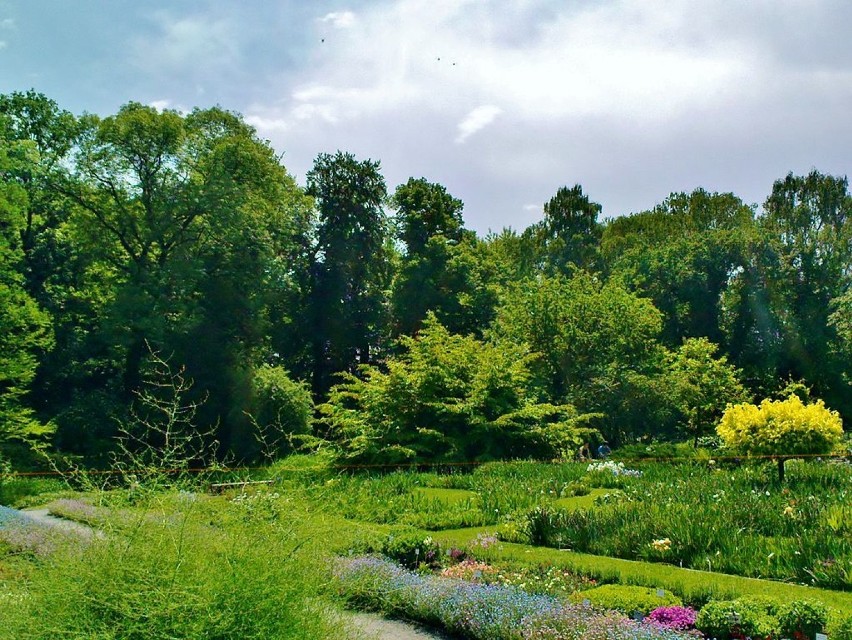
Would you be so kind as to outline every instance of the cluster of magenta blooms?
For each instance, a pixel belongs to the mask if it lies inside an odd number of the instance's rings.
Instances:
[[[584,604],[566,604],[550,596],[530,593],[508,586],[486,585],[410,572],[384,558],[372,556],[341,559],[335,570],[343,594],[355,604],[380,610],[386,613],[420,621],[475,640],[634,640],[681,640],[691,636],[667,626],[663,620],[637,622],[615,612],[603,612]]]

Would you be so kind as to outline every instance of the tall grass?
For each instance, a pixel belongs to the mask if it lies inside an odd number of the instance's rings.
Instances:
[[[314,541],[323,538],[302,509],[290,504],[291,517],[268,517],[268,511],[247,508],[239,503],[198,499],[186,494],[159,495],[137,513],[136,525],[100,538],[93,538],[85,545],[69,543],[36,561],[27,571],[25,588],[16,592],[15,598],[0,598],[0,639],[43,640],[58,638],[141,640],[150,638],[227,640],[346,637],[333,615],[318,597],[325,579],[322,560]]]
[[[519,534],[511,539],[600,555],[657,562],[752,577],[772,578],[837,589],[852,589],[852,468],[848,465],[790,461],[786,484],[779,484],[772,464],[718,467],[708,464],[636,463],[642,477],[588,471],[586,464],[549,464],[522,462],[485,464],[468,473],[439,474],[408,472],[355,475],[349,473],[297,480],[306,498],[323,509],[353,520],[385,524],[400,524],[435,530],[503,524]],[[432,499],[420,487],[443,487],[472,491],[475,498],[458,502]],[[585,500],[579,509],[557,499],[587,494],[593,488],[605,488],[611,495]],[[672,544],[655,546],[653,541],[667,539]]]
[[[614,504],[587,510],[566,511],[546,505],[529,512],[528,523],[531,543],[608,556],[664,562],[695,568],[751,577],[780,579],[838,589],[852,590],[852,511],[848,506],[852,497],[852,470],[844,466],[803,463],[792,466],[786,485],[778,485],[769,466],[710,471],[705,468],[647,465],[644,477],[625,480],[625,498]],[[654,546],[654,540],[669,540],[670,544]]]

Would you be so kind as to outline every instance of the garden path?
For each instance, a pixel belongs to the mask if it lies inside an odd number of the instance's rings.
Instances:
[[[452,636],[446,635],[434,630],[396,620],[390,620],[376,614],[366,613],[349,613],[348,617],[355,627],[364,633],[366,638],[378,640],[451,640]]]

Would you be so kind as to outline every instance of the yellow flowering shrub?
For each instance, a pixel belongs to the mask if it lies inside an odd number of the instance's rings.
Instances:
[[[717,433],[729,449],[746,454],[790,457],[798,455],[831,453],[841,442],[843,435],[842,421],[838,413],[827,408],[821,399],[809,404],[803,404],[799,396],[793,395],[782,401],[763,400],[759,406],[747,403],[728,406],[717,428]]]

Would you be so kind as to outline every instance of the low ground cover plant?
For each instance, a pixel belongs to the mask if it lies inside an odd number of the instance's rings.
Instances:
[[[566,640],[570,639],[611,640],[632,638],[638,640],[674,640],[682,637],[678,632],[636,622],[622,615],[583,605],[565,604],[550,596],[528,593],[515,587],[480,584],[412,573],[382,558],[368,556],[342,559],[335,570],[341,594],[354,605],[371,608],[438,626],[468,638],[487,640]]]
[[[644,617],[660,607],[682,606],[682,600],[667,590],[636,586],[610,584],[590,589],[575,595],[574,600],[578,601],[587,600],[592,604],[602,608],[617,610],[629,614],[640,614]]]

